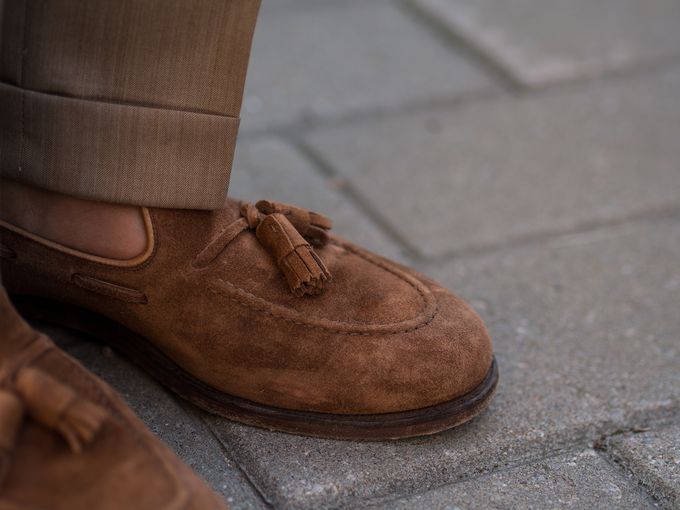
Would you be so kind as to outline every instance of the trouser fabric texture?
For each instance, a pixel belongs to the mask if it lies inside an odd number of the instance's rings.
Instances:
[[[85,199],[164,208],[214,209],[222,206],[228,188],[250,48],[260,0],[11,0],[1,2],[0,51],[0,176],[9,179]]]

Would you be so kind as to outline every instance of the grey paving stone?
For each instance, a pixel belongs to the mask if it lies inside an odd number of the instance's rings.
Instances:
[[[667,508],[680,508],[680,427],[676,426],[666,429],[622,436],[612,436],[605,447],[615,457],[616,461],[624,466],[649,491]]]
[[[130,406],[152,431],[224,498],[235,509],[259,509],[266,507],[235,464],[225,455],[223,447],[201,420],[188,411],[155,382],[109,349],[88,341],[70,331],[53,327],[47,330],[43,327],[44,331],[56,336],[69,353],[78,359],[89,369],[116,389]]]
[[[356,443],[305,438],[242,427],[214,418],[209,423],[275,505],[287,508],[331,508],[354,505],[368,498],[420,492],[497,468],[540,457],[575,444],[591,444],[603,434],[670,419],[680,413],[680,351],[677,344],[680,328],[680,218],[675,218],[638,222],[557,238],[549,242],[536,242],[490,254],[466,257],[430,267],[428,271],[465,297],[484,317],[494,340],[501,373],[500,391],[488,411],[473,422],[455,430],[428,438],[385,443]]]
[[[627,480],[609,466],[601,457],[590,449],[581,452],[560,456],[512,469],[506,470],[397,501],[391,501],[375,507],[393,510],[423,508],[431,510],[476,509],[544,509],[548,508],[577,509],[611,508],[628,509],[655,508],[653,504]]]
[[[674,0],[601,0],[597,1],[587,0],[412,0],[425,11],[449,25],[452,31],[464,37],[496,61],[517,80],[529,85],[538,85],[602,72],[680,55],[680,3]]]
[[[264,2],[256,30],[243,108],[243,130],[250,131],[323,118],[343,116],[360,111],[399,107],[403,104],[453,97],[473,91],[490,88],[492,83],[472,65],[448,48],[417,23],[408,18],[393,1],[309,2]]]
[[[523,239],[542,233],[568,231],[593,222],[610,221],[676,204],[680,198],[680,143],[680,73],[677,68],[654,74],[517,99],[506,98],[465,105],[445,111],[432,111],[314,131],[307,138],[308,143],[371,204],[418,250],[427,256],[436,256]]]
[[[238,145],[229,192],[230,196],[247,200],[271,199],[294,204],[320,212],[330,217],[334,221],[333,231],[338,234],[388,257],[404,259],[400,248],[386,237],[367,216],[351,204],[349,200],[339,191],[340,182],[324,178],[296,148],[278,138],[266,138],[255,141],[245,141]]]

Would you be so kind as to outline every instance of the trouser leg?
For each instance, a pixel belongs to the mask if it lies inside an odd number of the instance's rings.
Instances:
[[[208,209],[221,207],[228,187],[246,71],[259,0],[6,0],[3,4],[0,61],[0,176],[49,190],[94,200],[159,207]]]

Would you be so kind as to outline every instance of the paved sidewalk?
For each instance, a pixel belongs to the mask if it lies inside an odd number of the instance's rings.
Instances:
[[[468,425],[433,437],[384,443],[359,443],[312,439],[248,428],[208,415],[176,399],[114,353],[66,331],[47,328],[74,354],[118,389],[154,431],[238,509],[283,508],[615,508],[680,507],[680,2],[671,0],[265,0],[255,42],[231,194],[246,198],[273,198],[317,209],[333,216],[340,234],[432,274],[469,301],[489,324],[501,370],[501,388],[489,411]]]

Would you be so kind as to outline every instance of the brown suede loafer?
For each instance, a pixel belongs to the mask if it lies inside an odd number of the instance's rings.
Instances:
[[[20,509],[86,510],[227,509],[222,501],[185,465],[145,428],[111,388],[58,348],[46,337],[31,329],[13,310],[4,291],[0,287],[0,509]]]
[[[407,437],[437,432],[465,422],[487,407],[498,379],[490,338],[480,318],[463,301],[425,276],[368,252],[330,234],[331,221],[321,215],[289,205],[263,201],[255,205],[231,200],[219,211],[144,209],[149,241],[146,253],[131,261],[109,260],[80,253],[0,222],[2,268],[5,284],[18,307],[31,316],[86,331],[127,355],[175,392],[208,411],[245,423],[283,431],[336,438],[375,439]]]

